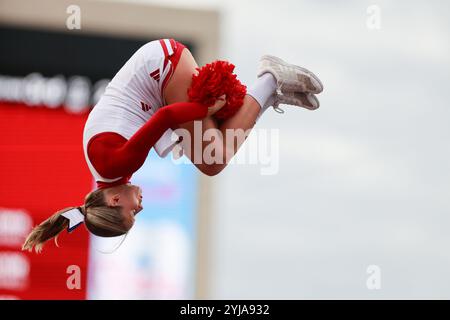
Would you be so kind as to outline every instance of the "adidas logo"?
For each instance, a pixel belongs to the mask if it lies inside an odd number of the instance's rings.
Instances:
[[[142,110],[146,112],[150,110],[151,108],[149,105],[141,101],[140,104],[141,102],[141,106]]]
[[[151,77],[159,83],[160,77],[159,69],[156,70],[151,73],[150,74]]]

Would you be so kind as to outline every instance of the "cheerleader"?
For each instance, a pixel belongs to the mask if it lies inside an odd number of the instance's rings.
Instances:
[[[192,160],[196,153],[203,155],[204,148],[213,144],[223,161],[191,161],[203,173],[212,177],[222,171],[243,142],[227,141],[226,129],[250,131],[261,115],[270,107],[282,113],[279,104],[288,104],[314,110],[320,106],[315,95],[323,90],[320,80],[310,71],[269,55],[261,57],[256,82],[248,89],[233,75],[234,65],[224,61],[216,61],[199,68],[190,51],[181,43],[172,39],[161,39],[147,43],[135,52],[109,83],[102,97],[89,114],[83,133],[83,145],[86,163],[96,182],[98,188],[86,195],[84,204],[60,210],[32,230],[23,244],[23,250],[41,252],[44,242],[56,237],[66,228],[70,232],[83,223],[90,232],[98,236],[111,237],[127,234],[135,222],[135,215],[142,210],[142,189],[130,182],[132,176],[143,164],[152,147],[160,157],[165,157],[179,142],[185,155]],[[198,136],[209,129],[219,130],[222,134],[211,142],[206,142]],[[188,131],[190,142],[173,139],[177,129]],[[194,131],[194,121],[200,121],[202,130],[199,134]],[[194,139],[201,139],[200,150],[195,150]]]

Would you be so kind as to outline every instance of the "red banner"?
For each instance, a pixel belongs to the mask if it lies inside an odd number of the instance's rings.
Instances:
[[[31,253],[21,251],[21,246],[25,237],[31,229],[57,211],[68,206],[81,205],[84,201],[84,196],[93,188],[92,179],[85,162],[82,146],[83,129],[87,114],[69,114],[63,108],[51,109],[43,107],[29,107],[24,105],[0,103],[0,176],[2,180],[0,184],[0,298],[25,299],[86,299],[86,292],[89,233],[82,226],[69,234],[64,230],[58,240],[60,248],[56,247],[53,241],[49,241],[41,254]],[[73,276],[81,275],[80,289],[73,286]]]

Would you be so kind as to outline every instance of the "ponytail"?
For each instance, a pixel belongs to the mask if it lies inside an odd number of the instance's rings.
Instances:
[[[37,226],[33,228],[22,246],[22,250],[27,250],[31,252],[34,248],[37,253],[41,252],[45,242],[53,238],[55,239],[55,243],[58,247],[57,239],[58,235],[65,229],[69,228],[69,219],[61,215],[68,211],[77,208],[81,211],[85,218],[84,222],[86,227],[92,234],[103,237],[113,237],[126,234],[132,226],[126,225],[121,206],[108,206],[105,201],[104,193],[100,188],[91,192],[86,196],[84,205],[77,207],[70,207],[60,210]]]
[[[45,242],[55,237],[55,243],[58,247],[57,239],[58,235],[65,229],[69,226],[69,220],[60,215],[65,212],[75,208],[74,207],[70,207],[61,210],[57,212],[46,220],[34,228],[33,229],[26,239],[22,247],[22,250],[27,250],[32,252],[34,246],[34,248],[37,253],[40,253]]]

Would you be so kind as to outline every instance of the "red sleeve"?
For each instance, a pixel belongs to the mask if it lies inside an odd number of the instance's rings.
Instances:
[[[143,164],[150,150],[168,128],[177,129],[180,124],[206,117],[208,109],[207,105],[191,102],[181,102],[165,106],[156,111],[146,123],[128,140],[118,133],[108,132],[101,133],[93,137],[89,142],[87,149],[89,159],[94,167],[101,176],[111,179],[131,175],[139,169]]]

